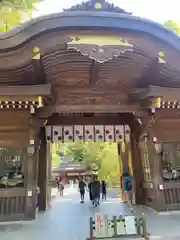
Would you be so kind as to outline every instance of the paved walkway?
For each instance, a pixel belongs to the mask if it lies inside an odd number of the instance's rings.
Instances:
[[[11,224],[4,228],[1,224],[0,227],[0,240],[11,240],[9,239],[18,240],[51,240],[55,239],[70,240],[84,240],[88,237],[89,233],[89,217],[96,213],[100,213],[114,215],[126,214],[130,214],[125,204],[119,202],[118,191],[113,191],[111,192],[107,201],[101,203],[101,207],[94,209],[92,207],[87,198],[84,204],[79,204],[79,195],[76,189],[70,188],[65,190],[65,195],[61,198],[58,196],[54,201],[51,208],[45,213],[39,214],[37,219],[32,222]],[[154,237],[151,239],[160,239],[167,240],[180,239],[180,214],[176,215],[166,216],[161,216],[157,215],[154,211],[150,211],[144,208],[139,207],[134,210],[134,214],[139,216],[144,213],[147,219],[148,223],[148,230]]]

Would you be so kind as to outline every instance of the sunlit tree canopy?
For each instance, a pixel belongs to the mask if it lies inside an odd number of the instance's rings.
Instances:
[[[107,181],[110,186],[117,186],[120,184],[120,180],[119,176],[120,172],[120,168],[117,148],[117,144],[115,143],[88,142],[84,143],[75,142],[73,143],[66,143],[58,145],[53,145],[53,156],[52,166],[56,168],[58,167],[61,161],[61,156],[59,155],[63,155],[72,157],[72,162],[77,163],[85,163],[88,169],[94,172],[98,173],[100,179],[103,179]]]
[[[0,32],[6,32],[8,31],[17,25],[28,20],[32,18],[32,13],[35,8],[37,3],[40,1],[38,0],[0,0]]]
[[[164,27],[175,32],[177,35],[180,35],[180,24],[177,23],[171,20],[169,20],[164,23]]]

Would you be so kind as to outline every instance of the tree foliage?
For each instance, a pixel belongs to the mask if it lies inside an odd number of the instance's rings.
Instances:
[[[57,151],[59,154],[63,152],[63,154],[72,157],[73,161],[76,162],[83,162],[87,164],[88,169],[93,171],[97,171],[100,179],[105,179],[110,185],[115,186],[119,185],[120,182],[119,177],[119,169],[120,171],[119,162],[117,148],[117,144],[115,143],[109,143],[91,142],[81,143],[75,142],[77,143],[67,143],[59,145],[59,149]]]
[[[40,0],[0,0],[0,32],[6,32],[8,31],[17,25],[32,18],[32,14],[34,9],[35,9],[36,5],[39,1]]]
[[[171,20],[169,20],[164,23],[164,27],[175,32],[177,35],[180,35],[180,24],[177,23]]]
[[[59,144],[52,144],[52,168],[58,168],[61,162],[61,158],[58,151],[59,149]]]

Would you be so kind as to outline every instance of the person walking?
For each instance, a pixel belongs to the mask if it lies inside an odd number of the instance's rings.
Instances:
[[[56,177],[56,183],[58,192],[59,190],[59,186],[60,184],[59,177]]]
[[[80,203],[84,203],[85,190],[86,184],[83,180],[83,178],[81,177],[79,182],[79,186],[80,196],[81,200]]]
[[[89,182],[88,186],[89,192],[89,198],[92,203],[93,198],[92,197],[92,193],[91,189],[92,183],[92,178]]]
[[[99,203],[100,197],[100,189],[101,187],[100,182],[97,177],[96,174],[93,178],[93,180],[91,184],[91,188],[92,200],[93,206],[95,207],[101,204]]]
[[[125,201],[126,201],[128,205],[131,212],[132,212],[133,208],[132,210],[132,198],[133,194],[132,196],[133,184],[133,180],[132,176],[128,173],[130,172],[125,172],[123,175],[124,192]]]
[[[60,196],[63,196],[64,190],[64,184],[63,186],[62,182],[60,182],[59,185]]]
[[[106,200],[107,192],[107,185],[105,181],[103,180],[102,179],[101,186],[102,199]]]

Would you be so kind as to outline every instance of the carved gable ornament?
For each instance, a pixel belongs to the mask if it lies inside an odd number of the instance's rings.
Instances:
[[[118,36],[99,36],[87,35],[84,35],[80,36],[71,36],[67,44],[67,48],[68,50],[72,49],[77,51],[81,53],[83,56],[87,56],[91,59],[95,60],[99,63],[103,63],[114,58],[116,58],[128,51],[133,51],[133,44],[131,43],[127,40]]]

